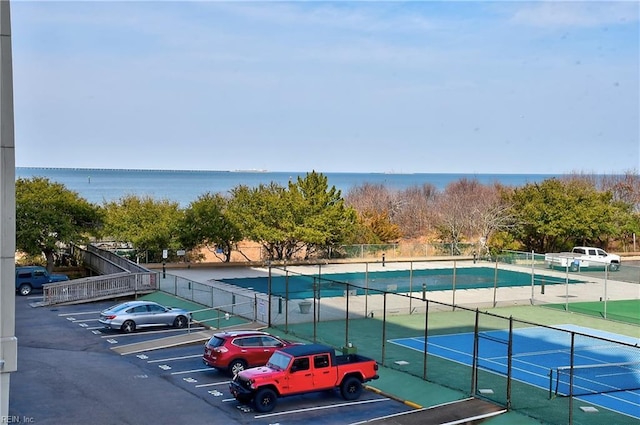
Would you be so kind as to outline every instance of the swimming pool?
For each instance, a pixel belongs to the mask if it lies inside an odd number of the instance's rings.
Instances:
[[[313,298],[315,292],[318,297],[331,297],[344,296],[347,289],[353,294],[361,295],[377,291],[384,291],[398,293],[448,290],[454,289],[454,269],[434,269],[364,272],[312,275],[289,274],[288,276],[271,275],[271,295],[292,299]],[[455,289],[491,288],[495,286],[500,287],[531,286],[531,273],[497,269],[490,267],[455,268]],[[252,278],[225,278],[220,281],[267,294],[269,290],[269,277],[254,277]],[[567,279],[537,274],[533,276],[535,285],[565,284]],[[583,283],[579,280],[570,279],[568,283]]]

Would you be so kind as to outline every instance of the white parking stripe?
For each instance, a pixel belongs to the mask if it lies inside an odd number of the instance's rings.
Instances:
[[[94,322],[99,320],[98,318],[94,318],[94,319],[75,320],[74,319],[73,323],[90,322]]]
[[[195,386],[196,388],[200,388],[213,386],[228,385],[230,381],[221,381],[223,382],[219,382],[204,384],[200,384]]]
[[[126,334],[127,333],[117,333],[118,337],[126,337],[137,336],[150,335],[162,333],[169,333],[182,332],[186,334],[189,331],[186,329],[165,329],[163,330],[148,331],[140,332],[134,332]],[[192,327],[190,331],[194,331],[204,329],[204,327]],[[112,336],[106,336],[102,338],[108,337],[107,338]]]
[[[380,399],[375,399],[359,401],[334,404],[323,406],[319,406],[308,408],[274,413],[254,416],[256,419],[268,417],[278,416],[312,411],[329,409],[341,407],[372,403],[387,401],[391,400],[388,398],[382,398]]]
[[[61,313],[57,315],[60,317],[72,316],[77,315],[98,314],[98,315],[102,312],[100,311],[91,311],[87,312],[83,312],[65,313]]]
[[[198,355],[193,355],[177,357],[168,358],[155,360],[149,360],[148,363],[154,363],[170,361],[186,359],[201,357],[202,357],[202,354],[196,354]]]
[[[172,372],[171,375],[177,375],[191,373],[195,373],[207,371],[211,371],[213,369],[209,368],[204,368],[202,369],[198,369],[183,371],[176,372]]]

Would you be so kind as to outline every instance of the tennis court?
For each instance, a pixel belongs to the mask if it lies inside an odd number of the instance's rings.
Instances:
[[[532,279],[531,273],[499,269],[492,267],[460,267],[455,269],[451,268],[363,272],[305,275],[289,273],[285,276],[273,275],[270,283],[268,277],[234,278],[224,278],[220,281],[267,294],[293,299],[314,298],[314,294],[324,297],[342,297],[348,284],[350,291],[355,291],[354,295],[363,295],[369,290],[403,293],[424,291],[439,291],[457,289],[499,288],[531,285]],[[536,275],[536,284],[554,285],[567,283],[567,279],[563,277]],[[576,279],[568,279],[568,284],[583,283],[584,281]]]
[[[561,325],[555,327],[568,332],[556,332],[544,327],[531,327],[514,329],[512,336],[512,359],[511,370],[513,379],[549,391],[552,396],[568,396],[572,352],[571,347],[573,343],[573,395],[582,401],[640,420],[640,350],[637,346],[639,339],[573,325]],[[507,375],[509,330],[487,330],[479,333],[477,342],[478,358],[478,368],[498,374]],[[427,353],[472,367],[473,360],[474,333],[464,333],[428,336]],[[392,344],[424,353],[425,337],[390,339]],[[595,338],[576,336],[574,342],[566,336],[569,332],[591,335]],[[614,341],[635,345],[635,347],[615,343]]]
[[[640,299],[630,299],[628,300],[610,300],[606,302],[601,301],[597,302],[579,302],[556,304],[548,304],[544,307],[575,312],[592,316],[610,319],[633,324],[640,325]]]

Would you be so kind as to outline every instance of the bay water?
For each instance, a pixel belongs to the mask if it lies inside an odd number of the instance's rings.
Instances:
[[[64,185],[68,189],[78,193],[81,197],[94,204],[116,201],[127,195],[148,196],[158,200],[165,199],[179,203],[180,207],[185,207],[200,196],[208,192],[226,194],[232,189],[240,185],[255,187],[273,182],[285,186],[290,182],[306,176],[307,172],[234,171],[172,170],[62,168],[16,167],[16,178],[44,177]],[[327,177],[329,187],[334,186],[345,196],[350,189],[367,183],[376,185],[381,184],[394,191],[431,183],[440,192],[449,184],[464,178],[476,180],[483,184],[491,184],[498,182],[507,186],[522,186],[528,183],[540,182],[546,179],[561,176],[549,174],[449,174],[424,173],[403,174],[330,172],[321,174]]]

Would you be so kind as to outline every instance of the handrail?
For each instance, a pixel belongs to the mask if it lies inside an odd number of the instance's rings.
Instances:
[[[49,305],[79,302],[87,302],[110,298],[115,296],[134,295],[145,293],[152,292],[158,289],[158,281],[156,273],[152,272],[142,273],[131,273],[126,272],[122,273],[71,280],[43,285],[43,305]]]

